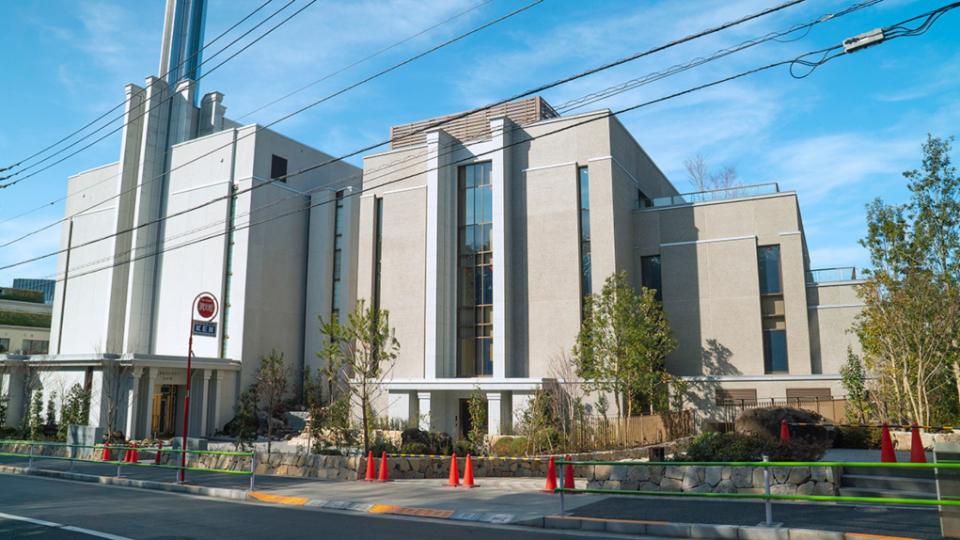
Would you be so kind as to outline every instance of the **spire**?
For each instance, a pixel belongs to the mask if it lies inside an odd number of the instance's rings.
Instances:
[[[203,44],[206,10],[206,0],[167,0],[159,74],[172,88],[182,79],[197,80],[200,75],[201,51]]]

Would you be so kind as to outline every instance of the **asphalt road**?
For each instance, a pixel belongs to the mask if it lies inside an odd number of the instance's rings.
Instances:
[[[389,516],[373,516],[349,512],[333,512],[307,508],[232,501],[26,476],[0,474],[0,538],[7,540],[19,539],[42,540],[52,539],[89,540],[98,537],[62,528],[66,526],[137,540],[187,540],[238,539],[249,540],[285,538],[333,538],[345,540],[378,538],[432,540],[487,538],[502,540],[571,538],[571,533],[510,526],[453,523],[435,520]],[[56,526],[37,524],[11,518],[11,516],[50,522]]]
[[[934,540],[941,539],[937,507],[924,507],[790,503],[773,503],[773,522],[780,522],[787,528],[815,529]],[[763,502],[737,502],[645,497],[612,497],[602,501],[577,508],[569,514],[583,517],[749,526],[757,525],[765,520],[765,510]]]

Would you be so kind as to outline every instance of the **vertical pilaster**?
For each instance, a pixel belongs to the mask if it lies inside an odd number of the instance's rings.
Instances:
[[[492,153],[493,228],[492,232],[493,240],[493,377],[498,380],[506,377],[507,353],[510,349],[512,317],[511,319],[507,274],[511,271],[510,249],[511,243],[511,236],[509,214],[510,202],[509,198],[511,177],[509,156],[511,151],[505,148],[510,142],[509,130],[514,125],[506,118],[499,118],[490,120],[493,146],[501,150]]]
[[[141,377],[143,373],[142,368],[135,368],[133,372],[132,383],[128,391],[127,402],[126,434],[128,438],[138,438],[139,424],[138,420]]]
[[[213,421],[214,425],[212,427],[214,432],[218,429],[221,421],[220,416],[221,412],[222,392],[222,387],[223,375],[218,371],[214,379],[214,393],[215,391],[213,406]]]
[[[209,382],[212,374],[212,370],[203,370],[202,377],[203,382],[202,385],[201,418],[201,425],[200,436],[205,437],[209,435],[207,429],[210,410]]]
[[[153,438],[155,434],[152,432],[153,428],[153,419],[156,413],[154,409],[155,402],[153,398],[155,389],[158,368],[154,367],[149,367],[147,377],[147,386],[145,390],[148,397],[148,402],[149,414],[146,422],[148,426],[145,430],[148,437]]]
[[[431,431],[432,425],[431,400],[432,396],[431,392],[417,392],[417,396],[419,405],[418,409],[420,430]]]
[[[486,396],[488,408],[487,410],[488,430],[488,434],[493,435],[499,435],[501,426],[502,414],[501,400],[502,396],[501,392],[487,392]]]
[[[455,290],[456,210],[456,182],[455,173],[450,166],[450,145],[456,141],[440,129],[426,134],[428,147],[427,178],[426,276],[425,320],[424,379],[455,376],[456,337]]]

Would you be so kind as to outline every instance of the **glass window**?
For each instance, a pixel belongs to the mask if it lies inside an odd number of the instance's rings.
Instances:
[[[758,258],[760,285],[760,294],[782,294],[781,280],[780,245],[774,245],[772,246],[762,246],[758,247]]]
[[[488,162],[460,167],[458,171],[458,291],[458,352],[457,375],[461,377],[492,376],[492,316],[493,293],[492,236],[492,164]]]
[[[0,338],[0,353],[5,353],[9,352],[10,340],[7,338]]]
[[[588,167],[580,167],[578,170],[579,179],[578,180],[579,189],[578,189],[580,212],[581,270],[581,298],[592,293],[591,249],[590,210],[589,185],[589,172]]]
[[[342,253],[342,228],[344,204],[343,195],[343,191],[337,191],[335,197],[334,233],[333,240],[334,249],[333,256],[331,295],[332,299],[331,306],[331,314],[339,318],[340,305]]]
[[[376,238],[375,255],[375,283],[373,304],[374,310],[380,310],[380,304],[381,269],[382,257],[383,206],[383,198],[376,198],[375,203]]]
[[[661,261],[659,255],[651,256],[641,257],[641,270],[642,286],[655,291],[655,296],[656,300],[662,302],[662,290]]]
[[[285,158],[272,154],[271,171],[270,179],[275,181],[278,177],[280,182],[286,183],[286,178],[280,178],[287,175],[287,161]]]
[[[763,330],[764,348],[765,371],[767,374],[776,373],[785,373],[789,372],[788,365],[787,351],[786,330]]]

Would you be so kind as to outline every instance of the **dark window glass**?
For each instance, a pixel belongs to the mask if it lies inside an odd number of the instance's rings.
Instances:
[[[782,294],[780,265],[780,246],[774,245],[772,246],[762,246],[758,247],[758,258],[760,285],[760,294]]]
[[[785,373],[789,371],[788,366],[786,334],[786,330],[763,330],[764,347],[765,373]]]
[[[373,306],[376,311],[380,309],[382,250],[383,218],[383,198],[375,198],[376,243],[375,252],[375,281]]]
[[[458,332],[459,337],[457,371],[458,376],[467,377],[492,375],[492,321],[493,285],[492,246],[492,163],[480,163],[461,167],[458,171],[458,302]]]
[[[579,167],[578,172],[579,177],[578,180],[579,189],[578,189],[580,213],[581,269],[581,296],[584,297],[592,293],[591,249],[590,210],[589,185],[589,171],[587,167]]]
[[[661,266],[660,255],[651,256],[641,257],[642,286],[656,291],[655,296],[657,300],[662,302],[662,289]]]
[[[271,171],[271,180],[273,180],[287,175],[287,161],[285,158],[275,155],[272,156]],[[286,178],[281,178],[280,182],[286,183]]]
[[[331,314],[339,319],[340,313],[341,271],[342,253],[342,229],[344,202],[343,197],[343,191],[337,191],[335,198],[334,234],[333,241],[334,248],[333,259],[332,280],[331,293],[332,297],[331,308]]]

